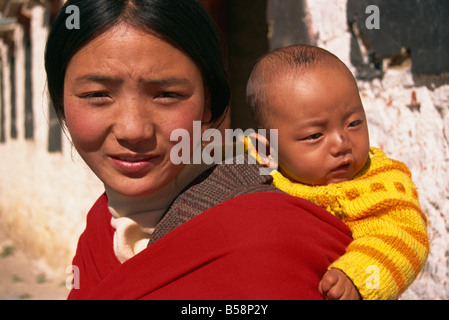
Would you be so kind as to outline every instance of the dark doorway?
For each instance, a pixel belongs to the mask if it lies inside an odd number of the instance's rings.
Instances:
[[[251,118],[248,107],[246,103],[246,83],[254,65],[258,58],[269,50],[269,46],[267,36],[268,31],[267,18],[267,0],[200,0],[212,16],[218,26],[224,44],[227,57],[229,78],[230,78],[231,93],[230,124],[232,128],[240,128],[244,130],[255,127],[254,123]]]
[[[268,31],[267,18],[267,0],[253,0],[249,1],[235,0],[227,0],[226,21],[228,45],[228,55],[230,82],[232,91],[231,106],[231,124],[233,128],[240,128],[244,130],[255,127],[254,123],[251,118],[246,101],[246,84],[253,67],[258,58],[269,51],[269,47],[267,35]]]

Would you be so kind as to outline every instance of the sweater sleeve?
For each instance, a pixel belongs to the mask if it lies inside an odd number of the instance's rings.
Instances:
[[[423,267],[428,255],[429,247],[426,227],[427,223],[426,218],[420,207],[417,192],[407,168],[401,162],[393,161],[388,170],[375,173],[384,175],[381,179],[364,186],[365,190],[364,195],[356,189],[346,191],[344,196],[337,201],[341,209],[341,218],[351,230],[354,241],[348,247],[345,254],[332,264],[329,268],[337,268],[343,271],[353,282],[358,289],[363,299],[397,299],[415,279]],[[358,206],[363,210],[350,210],[354,206]]]

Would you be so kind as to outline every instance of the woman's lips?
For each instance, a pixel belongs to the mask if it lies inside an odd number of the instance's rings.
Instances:
[[[145,169],[149,168],[152,163],[158,157],[154,156],[150,156],[130,155],[118,155],[116,156],[111,156],[110,158],[116,167],[121,171],[128,174],[135,174],[145,170]]]

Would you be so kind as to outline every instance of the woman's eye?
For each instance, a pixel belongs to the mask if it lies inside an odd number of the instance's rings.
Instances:
[[[163,92],[161,93],[156,97],[161,98],[171,99],[180,97],[180,95],[176,93],[172,92]]]
[[[167,92],[162,92],[155,95],[154,97],[154,101],[159,104],[164,105],[172,105],[177,103],[184,99],[185,96],[179,93],[174,92],[170,91],[165,91]]]
[[[107,93],[101,92],[92,92],[94,93],[90,93],[82,95],[82,98],[86,99],[91,102],[96,103],[102,102],[106,102],[106,99],[110,97],[109,96]]]

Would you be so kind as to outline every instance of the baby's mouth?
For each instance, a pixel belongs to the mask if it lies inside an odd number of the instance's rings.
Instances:
[[[351,167],[351,163],[349,162],[347,162],[340,165],[334,169],[333,168],[332,173],[337,174],[343,174],[349,171]]]

